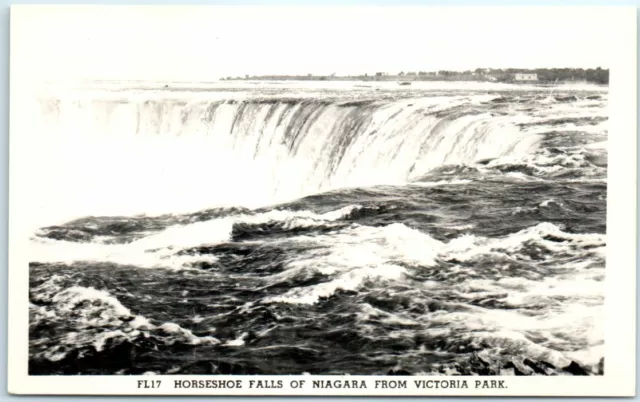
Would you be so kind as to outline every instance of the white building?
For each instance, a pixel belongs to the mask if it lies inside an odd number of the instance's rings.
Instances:
[[[538,79],[537,74],[535,73],[516,73],[514,77],[515,82],[516,81],[537,81]]]

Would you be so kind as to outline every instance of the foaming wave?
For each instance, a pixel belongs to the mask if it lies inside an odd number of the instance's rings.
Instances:
[[[272,210],[267,212],[250,215],[246,214],[233,215],[201,222],[170,226],[163,230],[124,244],[104,244],[99,237],[90,242],[78,242],[36,237],[31,239],[32,261],[72,263],[83,261],[97,261],[150,268],[163,267],[180,269],[189,267],[191,262],[205,259],[216,260],[213,256],[206,257],[175,254],[177,250],[204,245],[212,245],[230,241],[236,224],[249,224],[253,225],[276,222],[286,229],[312,227],[316,225],[326,225],[349,215],[361,206],[351,205],[321,214],[305,211]]]
[[[39,327],[57,328],[59,336],[53,339],[39,337],[31,339],[30,348],[36,351],[31,357],[55,362],[64,359],[73,352],[78,359],[88,354],[99,352],[125,342],[134,342],[146,339],[169,345],[178,342],[191,345],[208,344],[216,345],[220,341],[210,336],[200,337],[174,323],[164,323],[156,325],[142,315],[135,315],[115,297],[105,290],[75,285],[69,286],[69,278],[55,275],[30,290],[30,329],[34,330]]]
[[[393,224],[376,228],[356,225],[348,229],[325,235],[305,236],[296,237],[295,241],[301,243],[311,243],[320,246],[310,250],[305,254],[289,260],[286,265],[287,270],[272,277],[271,281],[285,281],[292,277],[309,272],[316,272],[332,277],[329,282],[302,288],[295,288],[283,295],[266,299],[267,302],[284,302],[298,304],[312,304],[318,302],[320,298],[329,296],[338,290],[356,290],[368,279],[382,280],[402,278],[406,272],[405,268],[392,262],[397,261],[412,265],[432,265],[436,263],[437,250],[442,247],[442,243],[428,235],[401,224]]]
[[[313,304],[324,298],[329,297],[339,290],[346,291],[353,291],[359,289],[365,281],[370,280],[380,281],[401,279],[407,272],[406,269],[400,266],[389,264],[383,264],[375,267],[371,266],[351,269],[336,276],[331,281],[313,286],[310,288],[296,288],[283,295],[267,298],[264,302],[280,302],[294,304]]]
[[[532,154],[522,157],[501,157],[488,162],[483,168],[499,171],[505,173],[518,173],[530,176],[552,177],[573,176],[587,177],[606,174],[607,155],[600,152],[600,148],[574,147],[575,148],[553,149],[542,149]]]
[[[606,237],[601,234],[576,234],[563,232],[557,225],[543,222],[503,238],[487,238],[467,235],[451,240],[441,251],[441,257],[447,259],[454,259],[460,261],[468,261],[483,254],[500,253],[507,255],[511,258],[530,260],[537,258],[544,260],[556,260],[561,256],[580,256],[586,252],[605,258]],[[536,251],[529,248],[533,243],[554,253],[544,253],[532,254]]]

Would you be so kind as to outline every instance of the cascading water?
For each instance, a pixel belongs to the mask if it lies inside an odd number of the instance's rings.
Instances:
[[[497,116],[477,108],[486,96],[477,97],[470,102],[468,97],[451,96],[422,99],[366,101],[261,99],[198,101],[191,102],[167,99],[112,100],[96,98],[81,100],[41,100],[43,124],[40,130],[50,141],[38,159],[52,157],[50,174],[39,179],[58,189],[61,182],[82,181],[71,186],[82,191],[72,210],[77,214],[83,203],[97,209],[86,214],[152,213],[183,212],[200,208],[233,205],[253,207],[271,204],[337,188],[404,183],[422,176],[435,167],[451,164],[466,164],[507,155],[522,156],[534,150],[540,137],[523,133],[504,116]],[[111,198],[119,193],[126,199],[100,208],[85,196]],[[73,196],[61,203],[70,208]],[[76,147],[79,152],[67,152]]]

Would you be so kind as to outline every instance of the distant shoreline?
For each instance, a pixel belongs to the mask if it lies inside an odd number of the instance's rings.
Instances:
[[[301,82],[305,81],[310,82],[355,82],[367,84],[386,83],[396,83],[399,85],[406,85],[410,86],[412,83],[429,82],[460,82],[479,83],[483,82],[488,83],[504,84],[523,85],[534,85],[546,87],[551,87],[569,84],[588,84],[602,86],[608,86],[608,83],[602,83],[591,81],[578,80],[570,81],[545,81],[541,80],[533,81],[503,81],[475,79],[445,79],[441,78],[437,79],[403,80],[399,79],[371,80],[362,79],[354,77],[347,77],[319,79],[299,78],[294,77],[288,78],[281,78],[254,77],[250,78],[222,79],[219,81],[226,82],[238,81],[241,82],[255,82],[259,81],[272,82]]]
[[[429,81],[480,82],[492,82],[534,84],[545,84],[588,83],[606,85],[609,81],[609,69],[558,68],[558,69],[480,69],[464,71],[449,71],[445,70],[426,72],[425,71],[391,74],[379,72],[372,75],[366,74],[338,76],[334,74],[324,75],[309,74],[305,75],[286,75],[286,74],[231,76],[221,78],[221,81],[351,81],[374,82],[397,82],[409,85],[413,82]],[[534,77],[534,79],[521,79],[526,75]]]

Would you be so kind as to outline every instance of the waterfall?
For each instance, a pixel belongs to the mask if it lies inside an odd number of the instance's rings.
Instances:
[[[384,184],[400,184],[425,174],[431,169],[447,164],[469,164],[482,159],[530,153],[538,138],[523,133],[509,122],[507,116],[492,115],[490,109],[482,102],[486,97],[439,96],[407,99],[353,100],[322,98],[291,99],[283,98],[241,99],[193,99],[123,96],[40,98],[33,122],[37,141],[33,156],[51,169],[35,173],[35,191],[42,195],[39,208],[51,215],[56,208],[67,210],[67,214],[99,214],[166,213],[228,205],[255,207],[338,188]]]

